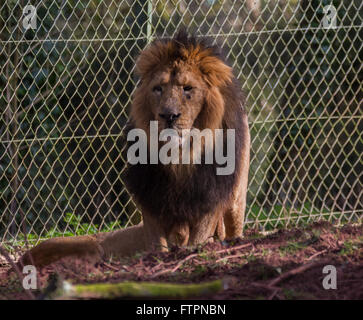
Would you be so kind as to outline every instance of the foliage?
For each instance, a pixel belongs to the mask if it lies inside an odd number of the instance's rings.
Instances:
[[[123,145],[119,136],[127,119],[126,112],[137,80],[132,77],[136,56],[154,36],[169,36],[182,26],[187,26],[191,33],[207,35],[224,47],[227,58],[246,91],[252,141],[251,167],[248,197],[248,226],[258,226],[265,230],[288,226],[293,223],[306,223],[318,218],[341,222],[353,221],[361,207],[362,184],[359,177],[361,166],[360,156],[362,124],[359,112],[361,73],[361,29],[348,26],[362,26],[361,0],[270,1],[260,0],[257,8],[249,7],[253,1],[244,1],[242,5],[230,0],[186,1],[157,1],[69,0],[63,1],[45,0],[37,4],[38,28],[24,32],[21,25],[22,7],[19,1],[6,1],[0,8],[0,239],[12,239],[24,227],[31,240],[40,236],[81,234],[112,225],[117,218],[122,226],[139,222],[139,217],[131,218],[137,211],[120,178],[124,163],[120,156]],[[337,9],[339,30],[305,30],[319,27],[323,16],[323,6],[333,4]],[[147,12],[149,3],[154,4],[150,28]]]
[[[63,221],[67,226],[64,231],[60,230],[58,226],[53,226],[44,236],[44,238],[48,238],[68,236],[77,236],[91,234],[96,234],[100,232],[108,232],[119,229],[123,227],[119,221],[116,221],[104,224],[102,228],[100,229],[98,224],[88,223],[81,223],[81,217],[76,215],[72,213],[66,213]],[[39,238],[38,234],[31,233],[27,233],[27,240],[31,243],[36,243]],[[24,234],[20,233],[17,238],[18,238],[17,244],[20,245],[24,243]]]

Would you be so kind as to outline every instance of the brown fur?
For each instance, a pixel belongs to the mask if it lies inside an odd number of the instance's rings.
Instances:
[[[151,120],[158,120],[160,131],[168,126],[161,115],[165,109],[172,108],[179,116],[172,127],[178,130],[196,128],[200,130],[207,129],[235,129],[236,136],[235,150],[236,160],[234,173],[227,176],[217,176],[215,172],[218,164],[203,164],[204,152],[202,156],[202,164],[186,165],[139,164],[127,166],[123,177],[127,187],[142,211],[143,223],[137,226],[105,234],[99,234],[93,237],[77,237],[70,239],[51,239],[34,248],[22,258],[25,263],[31,253],[36,265],[43,265],[67,255],[86,256],[115,256],[130,255],[136,252],[153,248],[164,250],[171,244],[180,245],[194,245],[210,240],[215,234],[221,239],[238,237],[242,235],[248,176],[250,139],[249,134],[247,116],[243,108],[244,97],[230,67],[222,60],[217,47],[207,45],[204,41],[188,37],[185,33],[180,33],[173,39],[157,40],[141,53],[137,61],[136,69],[141,81],[133,98],[128,129],[137,128],[143,129],[148,133]],[[214,145],[208,145],[208,149],[213,149]]]

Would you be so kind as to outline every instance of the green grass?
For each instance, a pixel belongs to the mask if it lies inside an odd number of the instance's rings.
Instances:
[[[50,238],[67,236],[76,236],[94,234],[101,232],[108,232],[113,230],[122,228],[122,225],[117,221],[112,222],[104,224],[104,227],[100,230],[98,229],[99,225],[98,224],[82,223],[81,220],[81,216],[78,216],[72,213],[66,213],[63,220],[66,224],[66,230],[62,231],[56,226],[52,227],[42,238]],[[25,245],[25,238],[23,233],[20,233],[15,241],[11,242],[11,246],[10,247],[15,245],[20,246]],[[26,235],[28,243],[32,244],[36,243],[39,239],[39,235],[31,233],[29,233]]]
[[[348,240],[344,242],[344,247],[340,250],[339,254],[343,256],[348,255],[352,255],[357,250],[359,250],[359,244],[358,242],[350,241],[352,240]]]
[[[247,220],[247,227],[251,224],[251,220],[253,226],[259,226],[263,231],[267,231],[294,226],[298,223],[300,225],[306,225],[313,220],[311,216],[318,216],[328,221],[330,217],[328,210],[321,210],[313,206],[309,203],[305,203],[302,207],[298,208],[289,207],[289,206],[276,205],[269,208],[264,208],[257,205],[253,205],[248,209]]]
[[[246,228],[257,228],[261,231],[270,231],[298,225],[305,226],[314,221],[321,220],[321,219],[332,222],[338,220],[343,222],[341,213],[337,213],[329,214],[329,211],[316,208],[309,203],[305,203],[302,207],[296,208],[280,205],[276,205],[269,208],[264,208],[257,205],[250,206],[247,210]],[[58,226],[54,226],[44,234],[40,238],[49,238],[65,236],[76,236],[90,234],[94,234],[100,232],[107,232],[118,229],[123,227],[120,222],[116,221],[104,224],[102,229],[99,230],[99,224],[81,223],[82,217],[68,212],[63,219],[62,224],[67,226],[61,230]],[[9,246],[22,246],[25,242],[24,234],[20,233],[16,240],[8,241]],[[28,243],[33,244],[39,240],[39,235],[34,233],[29,233],[26,235]]]
[[[307,247],[307,244],[302,242],[299,242],[289,241],[287,245],[279,248],[280,254],[282,256],[294,254],[294,253],[303,249]]]

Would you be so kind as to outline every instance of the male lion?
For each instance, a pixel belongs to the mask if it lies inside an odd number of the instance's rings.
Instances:
[[[139,225],[109,233],[102,233],[92,236],[50,239],[33,248],[22,257],[19,263],[33,263],[38,266],[43,266],[67,256],[90,257],[97,260],[105,257],[131,255],[138,251],[153,249],[166,250],[169,245],[194,245],[202,243],[216,236],[220,239],[228,239],[242,236],[248,176],[250,140],[247,117],[244,107],[244,97],[230,67],[222,59],[217,47],[208,45],[204,40],[188,37],[186,33],[180,31],[175,38],[155,41],[141,53],[136,64],[136,69],[141,80],[134,94],[127,132],[133,128],[143,129],[148,135],[151,121],[158,120],[158,130],[173,128],[180,132],[184,129],[223,129],[224,134],[228,129],[235,129],[234,160],[234,173],[227,175],[216,175],[218,165],[215,160],[207,165],[204,161],[205,150],[213,151],[215,144],[201,140],[203,146],[200,164],[140,164],[128,165],[123,178],[127,187],[142,212],[143,222]],[[226,140],[226,134],[222,137]]]

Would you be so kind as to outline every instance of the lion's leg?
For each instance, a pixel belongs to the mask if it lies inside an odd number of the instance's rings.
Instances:
[[[164,229],[162,223],[152,216],[146,212],[143,212],[143,225],[145,246],[146,250],[153,250],[168,251],[168,247],[167,243],[166,234]]]
[[[217,229],[216,227],[215,235],[218,239],[223,240],[224,240],[226,235],[225,232],[224,218],[223,215],[221,215],[217,224]]]
[[[184,246],[188,245],[189,239],[190,230],[189,225],[188,223],[180,223],[182,224],[177,224],[172,227],[170,232],[168,232],[167,237],[168,243],[179,246]]]
[[[188,244],[191,245],[195,245],[203,243],[207,241],[207,240],[211,240],[215,233],[219,219],[220,221],[221,213],[220,211],[216,211],[211,213],[204,216],[198,221],[194,222],[190,227],[189,241]]]
[[[231,239],[242,236],[244,219],[245,205],[245,201],[243,201],[243,195],[239,194],[237,199],[234,199],[237,201],[234,201],[233,206],[226,211],[224,215],[225,237],[227,239]]]
[[[231,202],[229,207],[224,214],[225,235],[227,239],[230,239],[242,236],[244,220],[244,216],[246,208],[247,195],[248,177],[250,157],[250,137],[248,127],[247,115],[244,120],[247,128],[245,131],[245,141],[241,157],[241,163],[240,168],[239,180],[234,191],[232,195]]]

